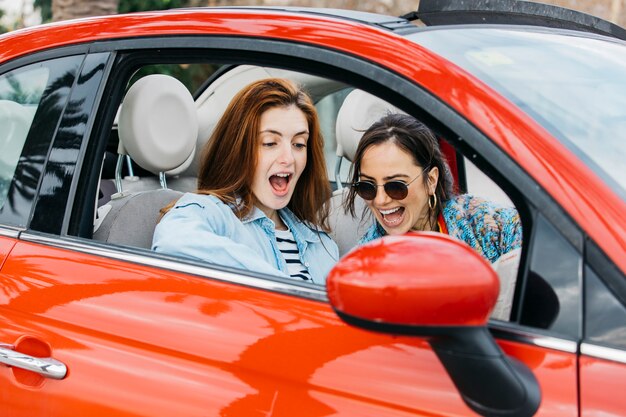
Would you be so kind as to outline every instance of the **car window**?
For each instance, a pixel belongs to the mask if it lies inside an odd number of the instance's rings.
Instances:
[[[580,254],[563,236],[556,228],[541,215],[538,215],[533,227],[532,239],[529,245],[528,269],[526,279],[521,288],[521,314],[519,322],[523,325],[549,330],[554,333],[575,338],[580,337],[582,309],[582,258]]]
[[[160,190],[161,186],[157,173],[144,170],[133,160],[129,166],[127,157],[118,165],[117,150],[121,132],[115,124],[108,139],[107,152],[101,176],[100,200],[94,225],[94,240],[146,249],[151,247],[152,235],[151,226],[130,236],[128,229],[130,224],[138,224],[138,218],[148,215],[158,217],[159,209],[180,197],[179,192],[194,192],[196,184],[197,166],[192,165],[174,175],[165,175],[166,186],[171,191],[147,194],[143,192]],[[348,85],[338,87],[335,81],[325,80],[302,73],[264,67],[242,66],[230,66],[227,71],[215,73],[219,65],[197,64],[187,64],[147,65],[135,70],[124,91],[143,77],[153,74],[164,74],[179,79],[189,79],[188,75],[181,76],[181,69],[195,74],[193,87],[184,82],[190,92],[196,91],[194,86],[201,85],[202,92],[196,98],[200,127],[197,144],[202,145],[211,132],[232,96],[252,80],[266,77],[273,71],[281,71],[301,83],[309,82],[325,141],[325,154],[329,179],[334,186],[335,175],[337,138],[336,133],[337,116],[346,96],[355,89]],[[513,203],[500,188],[467,159],[467,180],[470,193],[506,207],[512,207]],[[337,229],[330,232],[337,241],[345,239],[351,247],[355,246],[363,230],[357,232],[357,227],[352,228],[348,223],[363,224],[372,220],[368,217],[362,222],[360,210],[356,220],[337,214]],[[494,317],[508,321],[519,264],[514,262],[498,271],[507,273],[502,279],[511,285],[502,285],[510,289],[506,308],[499,310]],[[347,183],[351,162],[343,159],[339,174],[341,182]],[[155,198],[132,210],[133,200],[144,199],[149,194]],[[333,200],[337,212],[337,202],[341,203],[341,194]],[[106,192],[107,187],[110,201],[102,197]],[[116,180],[116,166],[121,168]],[[125,203],[124,196],[129,196],[130,203]],[[449,152],[455,153],[455,149],[449,145]],[[143,193],[141,197],[133,197],[138,193]],[[121,195],[116,186],[121,186]],[[211,71],[199,71],[207,68]],[[459,167],[466,166],[460,162]]]
[[[626,85],[623,81],[626,74],[626,57],[622,52],[623,48],[618,42],[564,32],[531,31],[506,28],[465,28],[449,30],[435,30],[412,35],[413,40],[436,51],[472,73],[505,96],[532,117],[578,156],[626,200],[626,177],[623,162],[626,156]],[[536,71],[539,64],[542,71]]]
[[[42,172],[48,155],[50,144],[55,134],[60,117],[63,112],[79,66],[83,59],[82,55],[60,58],[30,65],[11,71],[0,76],[0,149],[0,221],[4,224],[22,227],[27,225]]]
[[[204,84],[222,65],[207,63],[182,63],[180,64],[161,64],[147,65],[140,68],[133,76],[127,86],[127,89],[139,79],[147,75],[154,74],[163,74],[172,76],[182,82],[193,95],[201,89]]]
[[[328,95],[316,102],[316,106],[325,143],[325,154],[328,176],[333,183],[333,187],[339,188],[336,182],[337,178],[341,182],[346,183],[348,179],[350,165],[350,161],[343,160],[340,162],[336,154],[337,143],[336,136],[336,128],[337,114],[345,98],[353,88],[347,88]],[[337,168],[337,164],[340,164],[340,169],[338,173],[336,172]]]
[[[512,207],[514,204],[504,191],[487,175],[483,172],[467,158],[464,158],[465,177],[467,188],[467,192],[471,194],[480,196],[491,201],[493,201],[505,206]]]
[[[8,73],[0,76],[0,203],[0,208],[4,205],[26,138],[32,124],[34,115],[38,107],[49,77],[49,69],[41,66],[35,65]]]
[[[590,266],[586,265],[585,270],[585,340],[607,346],[626,349],[626,308],[611,289],[600,279],[598,275]]]

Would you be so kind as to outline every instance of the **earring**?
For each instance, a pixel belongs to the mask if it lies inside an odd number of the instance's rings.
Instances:
[[[436,194],[432,194],[434,195],[429,196],[428,201],[428,205],[431,210],[433,210],[436,208],[437,204],[437,199]],[[431,198],[432,196],[432,200],[431,202]]]

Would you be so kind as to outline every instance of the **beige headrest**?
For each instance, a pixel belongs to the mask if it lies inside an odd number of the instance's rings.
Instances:
[[[391,113],[402,113],[400,110],[385,101],[362,90],[353,90],[346,97],[337,115],[336,128],[336,136],[337,144],[336,155],[340,157],[345,157],[352,162],[360,140],[366,130],[375,122],[384,116]]]
[[[193,98],[187,89],[181,82],[170,76],[159,74],[153,74],[139,79],[128,91],[121,107],[118,126],[120,140],[126,151],[139,166],[154,173],[167,172],[171,174],[182,171],[193,159],[198,131],[198,118]]]

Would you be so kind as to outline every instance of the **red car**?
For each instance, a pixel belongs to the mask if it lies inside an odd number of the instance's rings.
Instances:
[[[0,416],[468,416],[623,416],[626,409],[626,301],[626,31],[594,17],[534,3],[519,1],[422,0],[418,11],[399,18],[340,10],[243,8],[189,9],[93,18],[25,29],[0,36],[0,363]],[[420,119],[438,133],[460,190],[515,204],[522,218],[524,239],[519,270],[513,271],[512,304],[505,316],[491,316],[500,286],[493,270],[466,246],[443,235],[426,234],[389,238],[356,248],[361,222],[334,210],[333,235],[345,255],[331,272],[326,287],[158,254],[149,249],[159,208],[195,187],[196,156],[232,95],[250,81],[269,76],[288,77],[306,86],[316,103],[325,132],[331,174],[339,202],[355,139],[345,132],[391,105]],[[165,79],[182,81],[167,91]]]

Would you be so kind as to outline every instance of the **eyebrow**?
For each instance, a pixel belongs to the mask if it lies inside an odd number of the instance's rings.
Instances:
[[[410,178],[410,176],[405,174],[395,174],[393,175],[387,176],[382,179],[386,181],[391,180],[392,180],[400,178]],[[374,177],[368,175],[361,172],[359,176],[364,177],[368,179],[374,180]]]
[[[267,129],[263,130],[259,133],[270,133],[281,137],[283,136],[281,132],[271,129]],[[309,133],[308,129],[303,131],[297,132],[293,137],[304,135],[308,135]]]

